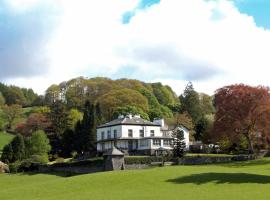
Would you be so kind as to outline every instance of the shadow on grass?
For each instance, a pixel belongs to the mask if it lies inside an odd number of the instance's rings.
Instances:
[[[84,174],[80,174],[68,172],[46,172],[48,173],[40,172],[21,172],[20,175],[26,175],[31,176],[43,174],[45,175],[49,175],[61,177],[66,178],[66,177],[70,177],[75,176],[82,175]]]
[[[266,184],[270,183],[270,176],[253,174],[241,173],[202,173],[200,174],[195,174],[188,176],[181,177],[174,179],[168,180],[167,182],[175,183],[176,184],[180,184],[191,183],[199,185],[208,183],[225,184],[225,183],[232,184],[252,183],[261,184]]]

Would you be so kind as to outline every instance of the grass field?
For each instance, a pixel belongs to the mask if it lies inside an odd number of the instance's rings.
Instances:
[[[4,132],[0,132],[0,155],[1,155],[2,150],[4,146],[10,142],[14,136],[10,134]]]
[[[57,200],[61,199],[70,200],[215,200],[252,200],[256,199],[261,200],[265,200],[270,199],[270,159],[264,159],[250,162],[243,162],[219,165],[191,166],[177,166],[130,171],[108,172],[68,177],[64,177],[59,175],[34,174],[0,175],[0,191],[1,199],[10,200]]]

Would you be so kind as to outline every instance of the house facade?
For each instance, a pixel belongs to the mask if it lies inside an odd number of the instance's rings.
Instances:
[[[155,120],[152,122],[143,119],[138,115],[132,116],[132,115],[126,116],[120,116],[116,119],[112,121],[97,127],[97,152],[102,153],[109,151],[114,146],[116,147],[126,154],[133,155],[139,154],[142,155],[154,155],[157,149],[173,150],[173,142],[174,138],[172,134],[172,130],[169,130],[165,124],[163,119]],[[187,148],[189,147],[189,131],[183,127],[178,127],[183,130],[186,144]]]

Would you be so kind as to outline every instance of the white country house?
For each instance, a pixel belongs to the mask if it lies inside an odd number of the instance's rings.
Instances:
[[[97,151],[100,153],[104,153],[110,149],[114,146],[123,151],[124,153],[133,155],[135,154],[148,155],[154,155],[157,149],[173,150],[173,142],[174,138],[172,134],[173,131],[168,129],[168,128],[165,124],[163,119],[159,119],[152,122],[143,119],[138,115],[132,116],[131,114],[126,116],[120,116],[116,119],[110,122],[104,124],[97,127]],[[177,127],[184,131],[184,136],[187,149],[189,148],[189,131],[185,127],[181,126]]]

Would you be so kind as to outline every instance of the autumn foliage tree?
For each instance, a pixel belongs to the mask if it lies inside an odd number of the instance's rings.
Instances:
[[[215,137],[218,139],[226,137],[234,141],[242,137],[246,139],[248,146],[249,153],[254,153],[254,143],[258,137],[263,138],[268,138],[270,135],[270,89],[262,86],[257,87],[253,87],[241,84],[237,85],[234,85],[226,86],[216,91],[214,101],[217,111],[215,116],[214,127],[213,132]]]

